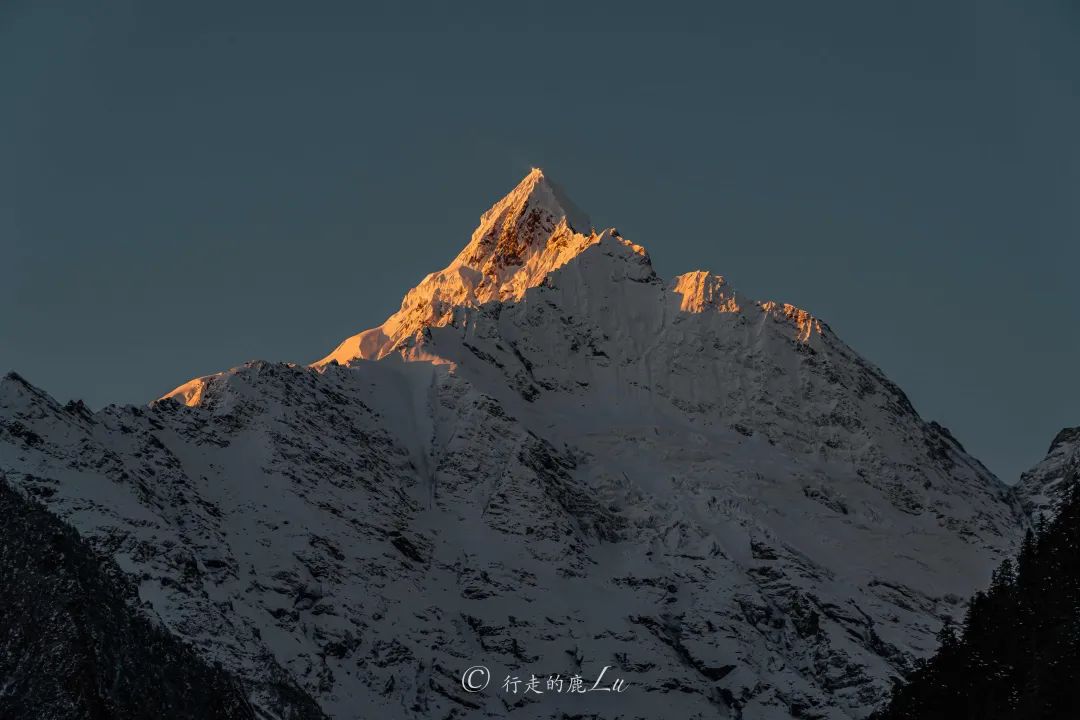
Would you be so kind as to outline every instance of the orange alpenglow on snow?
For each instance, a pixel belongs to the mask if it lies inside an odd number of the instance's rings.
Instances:
[[[335,361],[344,364],[354,359],[378,359],[389,353],[401,341],[426,326],[439,326],[446,323],[454,307],[479,305],[486,302],[519,300],[528,288],[538,286],[547,275],[598,242],[604,234],[593,233],[590,221],[539,168],[534,168],[513,190],[483,214],[468,244],[447,267],[426,277],[404,297],[400,310],[379,326],[346,339],[331,354],[314,364],[320,366]]]
[[[737,294],[722,276],[699,270],[679,275],[666,284],[655,275],[646,249],[623,238],[615,228],[595,232],[589,219],[539,168],[535,168],[509,193],[483,214],[469,241],[446,268],[428,275],[406,294],[399,309],[382,324],[347,338],[330,354],[311,365],[318,370],[332,363],[344,365],[356,360],[377,360],[397,354],[408,360],[454,365],[451,360],[430,352],[425,342],[413,342],[425,329],[450,326],[458,311],[492,302],[520,302],[531,288],[538,288],[572,266],[576,272],[600,273],[580,282],[602,284],[621,274],[636,281],[657,285],[660,303],[639,308],[641,314],[624,307],[637,321],[655,329],[664,325],[664,317],[673,313],[751,314],[790,326],[796,341],[806,344],[822,333],[822,325],[810,314],[791,305],[749,301]],[[211,375],[181,385],[166,395],[187,405],[199,405]],[[599,267],[585,255],[620,257],[631,262]]]

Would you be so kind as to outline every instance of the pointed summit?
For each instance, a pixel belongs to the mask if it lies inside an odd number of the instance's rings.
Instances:
[[[534,167],[513,190],[488,210],[481,218],[481,229],[489,222],[508,213],[519,218],[531,211],[537,211],[549,215],[557,221],[565,218],[570,228],[581,233],[588,233],[592,228],[588,216],[575,205],[558,185],[546,177],[542,169]]]
[[[534,251],[543,249],[545,243],[562,229],[587,235],[592,228],[588,217],[571,202],[560,188],[545,177],[541,169],[533,168],[529,174],[510,192],[483,214],[470,242],[455,261],[475,267],[487,276],[497,276],[499,267],[511,267],[523,264]]]
[[[518,185],[483,214],[469,242],[445,269],[429,275],[406,295],[399,310],[380,326],[349,338],[316,366],[333,360],[343,364],[353,359],[378,359],[390,352],[400,343],[424,327],[447,324],[454,307],[477,305],[494,300],[519,300],[528,288],[539,285],[551,271],[564,265],[603,237],[593,232],[588,216],[569,199],[561,188],[546,177],[541,169],[533,168]]]

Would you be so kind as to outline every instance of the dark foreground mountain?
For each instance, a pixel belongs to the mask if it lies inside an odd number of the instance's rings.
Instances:
[[[138,601],[136,588],[111,561],[100,559],[73,529],[15,490],[0,476],[0,717],[9,720],[253,720],[257,717],[242,686],[226,672],[207,663],[165,629],[136,614],[133,605]],[[316,706],[294,689],[282,688],[295,695],[292,718],[322,718]]]
[[[716,718],[862,718],[883,701],[895,681],[936,648],[937,630],[1019,545],[1027,519],[1015,496],[940,426],[921,418],[901,390],[815,316],[791,305],[745,298],[719,276],[699,270],[666,280],[656,274],[647,251],[611,228],[600,232],[537,169],[483,215],[473,235],[447,267],[423,278],[386,322],[350,337],[313,366],[255,362],[186,383],[144,407],[62,405],[14,374],[0,380],[0,468],[137,580],[139,603],[200,654],[243,680],[253,707],[276,713],[275,673],[283,672],[334,718]],[[515,693],[502,685],[507,678],[599,676],[605,667],[631,684],[624,693]],[[462,688],[462,673],[479,664],[491,668],[492,684],[479,694]]]
[[[941,634],[941,649],[911,677],[910,683],[899,689],[888,708],[877,716],[878,720],[1068,720],[1080,718],[1080,471],[1072,451],[1080,438],[1076,428],[1063,431],[1051,446],[1048,457],[1024,478],[1045,488],[1039,508],[1053,519],[1040,521],[1035,530],[1028,533],[1015,562],[1007,559],[996,571],[988,590],[975,594],[958,634],[949,626]]]

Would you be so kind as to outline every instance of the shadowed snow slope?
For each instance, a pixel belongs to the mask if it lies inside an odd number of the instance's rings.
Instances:
[[[257,362],[189,382],[147,408],[61,406],[13,376],[0,388],[0,467],[139,578],[141,597],[174,632],[258,687],[272,658],[335,718],[550,717],[579,714],[629,718],[860,718],[884,698],[893,680],[932,650],[942,618],[961,614],[966,596],[986,583],[993,565],[1013,550],[1028,521],[1015,496],[940,427],[922,420],[900,390],[809,313],[789,305],[745,299],[718,276],[696,271],[665,282],[654,273],[647,252],[610,229],[600,233],[536,170],[483,216],[468,245],[446,269],[425,278],[383,325],[352,337],[312,367]],[[505,675],[596,674],[607,664],[632,684],[624,694],[512,696],[496,688]],[[464,693],[460,673],[478,663],[489,666],[496,680],[484,693]]]
[[[1022,475],[1017,490],[1025,509],[1034,517],[1041,515],[1051,515],[1055,513],[1061,500],[1061,495],[1067,485],[1066,480],[1080,476],[1080,427],[1063,428],[1053,440],[1044,459]]]

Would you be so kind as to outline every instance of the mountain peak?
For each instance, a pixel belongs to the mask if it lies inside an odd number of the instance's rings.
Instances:
[[[511,192],[506,195],[492,210],[509,201],[516,204],[523,200],[531,206],[547,209],[555,215],[566,218],[573,229],[579,232],[588,232],[592,227],[587,215],[571,200],[560,186],[545,175],[544,171],[538,167],[533,167]]]
[[[472,267],[491,279],[505,280],[499,270],[525,265],[534,254],[542,252],[553,238],[570,233],[589,235],[592,228],[588,216],[577,207],[556,184],[548,179],[540,168],[534,168],[512,191],[497,202],[481,216],[479,225],[473,232],[470,242],[453,263]]]
[[[1080,441],[1080,427],[1065,427],[1054,438],[1047,453],[1052,453],[1061,446],[1070,443]]]
[[[528,288],[537,286],[554,270],[564,265],[589,247],[602,241],[605,236],[593,232],[590,220],[542,170],[534,167],[513,189],[483,214],[468,243],[447,267],[426,277],[404,297],[400,310],[380,326],[346,339],[329,355],[315,364],[324,365],[333,360],[343,364],[355,359],[377,359],[383,357],[400,342],[424,327],[437,326],[447,323],[455,307],[474,306],[491,301],[519,300]]]
[[[590,281],[603,283],[605,278],[627,278],[639,283],[657,280],[647,250],[622,237],[613,227],[596,233],[588,218],[540,168],[534,167],[510,192],[484,212],[470,240],[446,268],[430,274],[406,294],[399,309],[381,325],[347,338],[325,357],[313,364],[316,368],[334,362],[345,365],[354,360],[376,360],[413,345],[409,340],[425,329],[453,324],[456,311],[490,302],[519,302],[529,289],[543,285],[553,273],[571,264],[588,249],[599,246],[586,263],[577,265],[579,272],[588,265]],[[756,306],[773,318],[797,328],[796,340],[806,344],[823,330],[820,322],[808,313],[788,304],[748,303],[735,293],[722,276],[699,271],[676,277],[670,289],[680,299],[679,311],[691,313],[738,313],[745,307]]]
[[[559,186],[547,177],[541,168],[533,167],[517,186],[482,215],[480,225],[475,232],[488,231],[500,225],[505,225],[507,220],[519,220],[533,213],[541,216],[545,216],[556,224],[561,220],[565,220],[570,229],[582,233],[588,233],[592,228],[587,214],[580,210]]]

